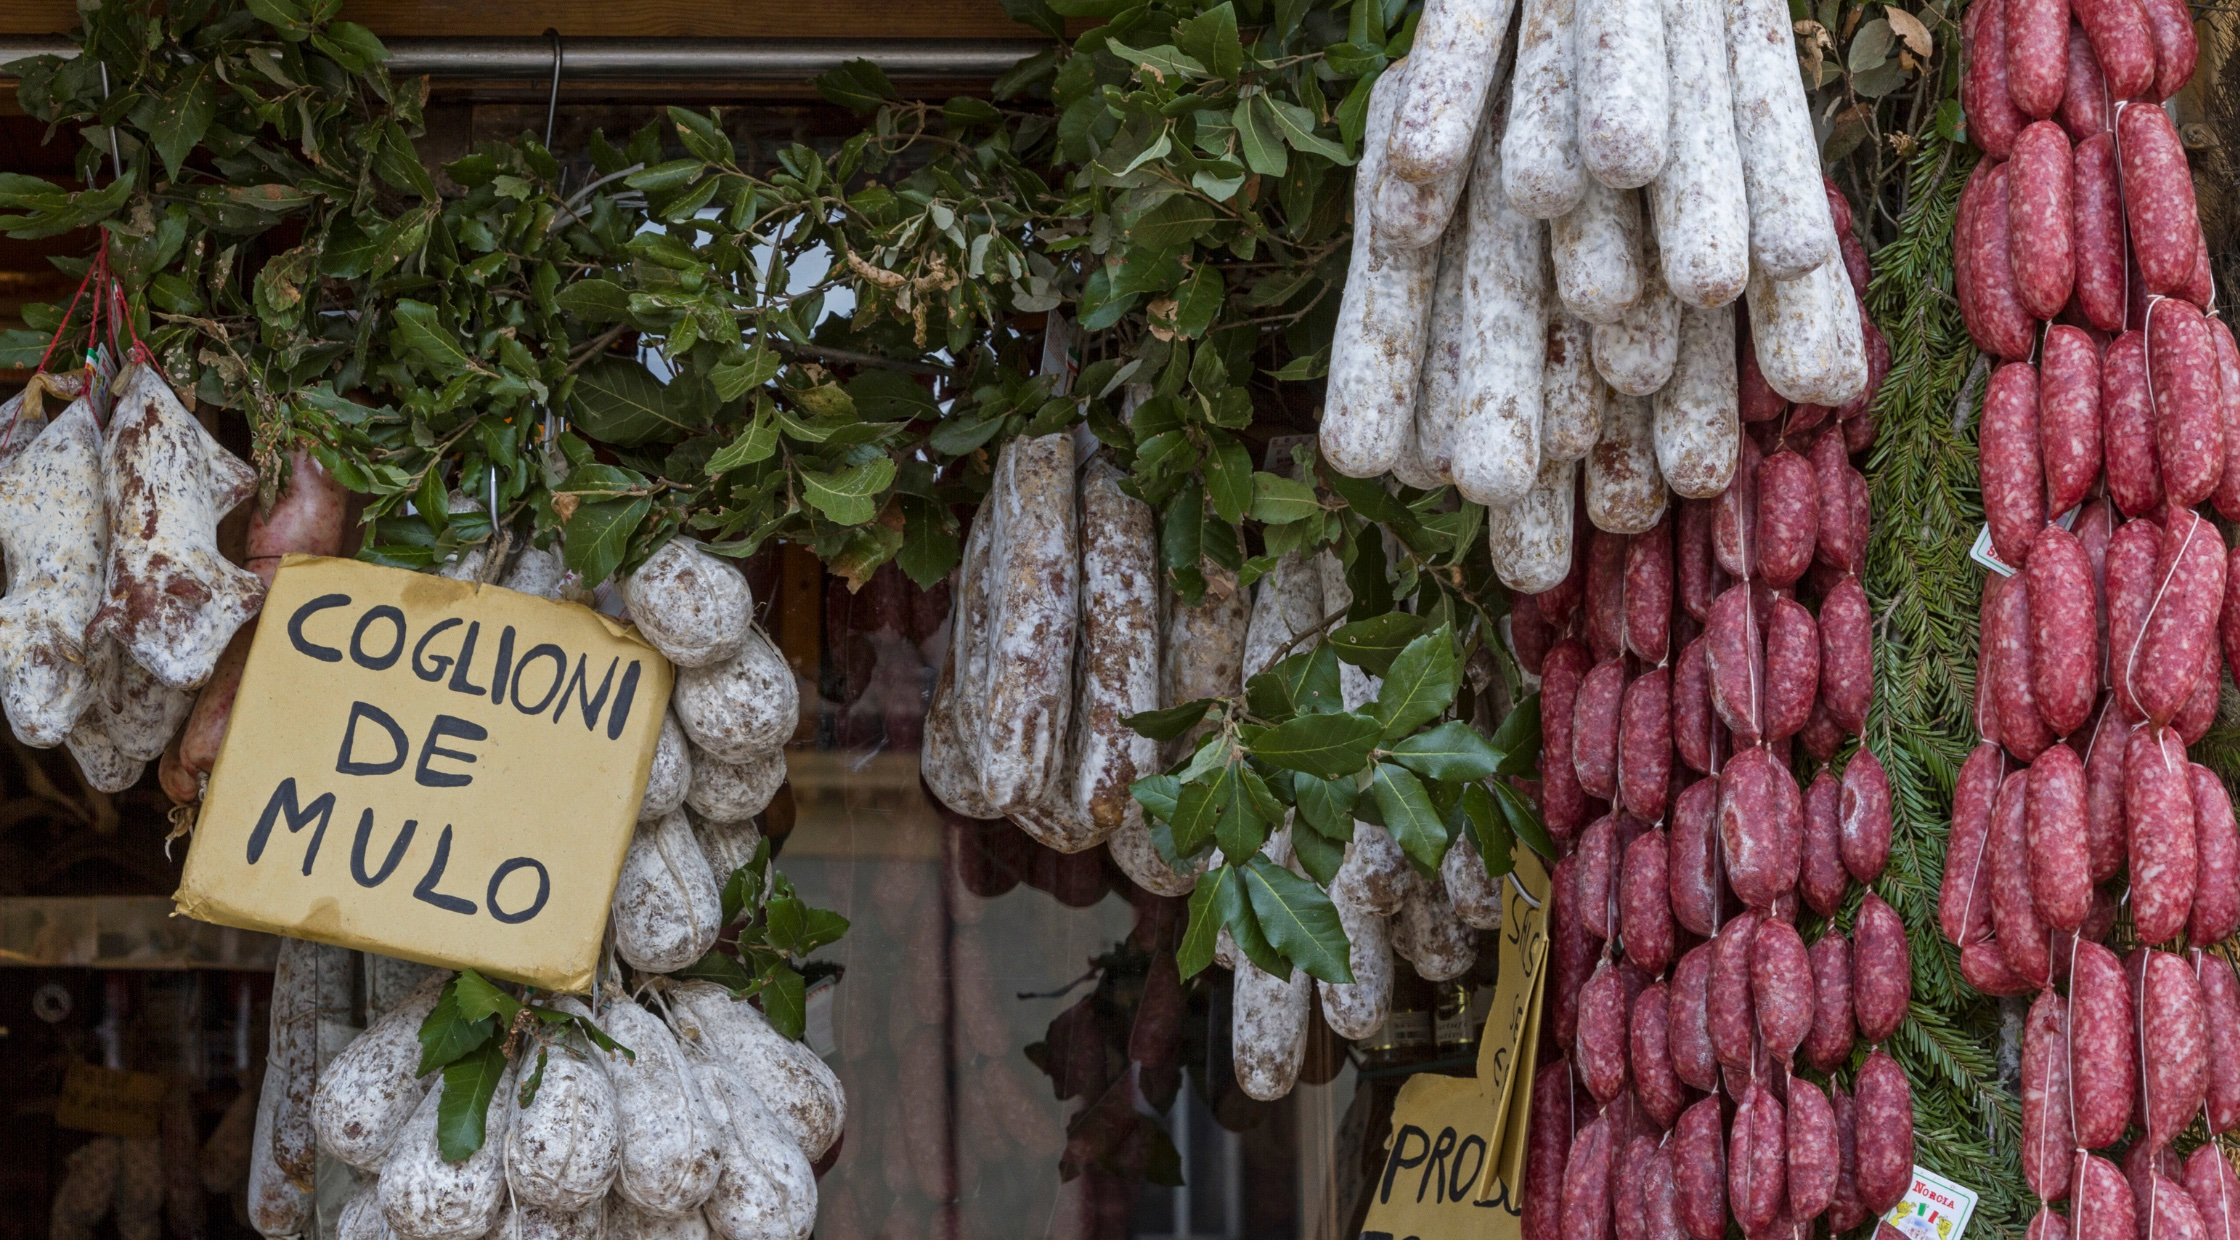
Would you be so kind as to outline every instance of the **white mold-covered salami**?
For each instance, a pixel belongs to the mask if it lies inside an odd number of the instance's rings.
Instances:
[[[1584,167],[1596,180],[1612,188],[1631,189],[1651,182],[1666,166],[1670,148],[1671,96],[1663,33],[1663,17],[1659,0],[1576,0],[1576,44],[1579,150]]]
[[[1403,485],[1416,490],[1439,490],[1450,483],[1426,461],[1420,442],[1416,424],[1411,423],[1408,434],[1390,472],[1393,477]]]
[[[822,1157],[846,1126],[846,1092],[829,1066],[811,1048],[776,1031],[758,1010],[714,984],[696,981],[675,986],[671,991],[672,1013],[681,1033],[694,1034],[737,1071],[789,1129],[812,1160]]]
[[[1576,461],[1590,453],[1601,432],[1609,389],[1593,365],[1591,343],[1592,325],[1560,308],[1550,309],[1542,371],[1541,456],[1544,462]]]
[[[449,977],[450,972],[419,963],[379,954],[362,953],[366,1005],[372,1019],[377,1020],[402,1004],[413,999],[423,985],[435,977],[438,984]]]
[[[744,763],[723,762],[711,758],[694,761],[688,788],[683,799],[698,816],[718,822],[739,822],[752,819],[764,810],[786,780],[787,764],[783,751],[774,750]]]
[[[518,556],[503,585],[508,589],[557,602],[584,602],[586,595],[579,575],[569,569],[558,544],[545,547],[527,549]],[[299,476],[306,462],[298,459]],[[628,607],[626,582],[625,608]],[[317,554],[333,554],[323,551]]]
[[[1517,56],[1512,76],[1504,150],[1503,189],[1515,210],[1532,218],[1552,219],[1570,212],[1584,193],[1589,181],[1578,152],[1575,59],[1575,0],[1522,0]]]
[[[1499,142],[1489,127],[1482,137],[1467,200],[1470,230],[1464,307],[1469,335],[1463,411],[1457,430],[1453,464],[1454,484],[1466,499],[1493,506],[1516,502],[1532,488],[1540,462],[1541,359],[1545,349],[1545,228],[1541,222],[1517,213],[1501,193]]]
[[[125,755],[110,737],[96,715],[89,713],[83,715],[66,738],[65,745],[88,785],[99,792],[115,793],[127,790],[137,783],[146,767],[145,761]]]
[[[384,1219],[399,1239],[480,1239],[497,1226],[505,1204],[506,1183],[503,1154],[511,1108],[493,1104],[486,1114],[483,1144],[462,1163],[445,1160],[439,1148],[439,1111],[446,1086],[440,1076],[408,1121],[381,1167],[378,1192]],[[502,1098],[514,1088],[515,1070],[510,1064],[501,1075],[497,1097]]]
[[[1232,1055],[1236,1079],[1246,1096],[1266,1102],[1286,1096],[1296,1083],[1305,1050],[1314,980],[1303,968],[1294,967],[1288,979],[1279,979],[1265,972],[1247,958],[1239,957],[1235,966],[1232,1006]],[[1289,858],[1288,823],[1271,837],[1268,847],[1270,859],[1281,863]]]
[[[994,529],[987,573],[986,686],[978,762],[982,786],[991,804],[1008,812],[1040,801],[1061,771],[1072,706],[1072,668],[1078,617],[1079,554],[1075,507],[1073,442],[1068,432],[1013,440],[1001,451],[989,495]]]
[[[103,730],[123,756],[143,762],[159,758],[195,703],[195,694],[165,686],[131,657],[118,653],[115,668],[103,671],[96,701]],[[113,651],[113,644],[105,639],[95,651]]]
[[[1552,262],[1556,297],[1567,312],[1595,326],[1616,321],[1642,297],[1645,255],[1640,195],[1592,182],[1571,210],[1548,225],[1548,251]]]
[[[1324,595],[1319,567],[1313,558],[1297,552],[1285,554],[1261,580],[1253,601],[1242,657],[1242,673],[1246,680],[1276,664],[1283,656],[1310,649],[1316,640],[1312,633],[1325,617]]]
[[[657,1217],[693,1212],[709,1196],[721,1171],[722,1138],[700,1099],[700,1090],[675,1038],[661,1020],[629,1000],[611,1001],[599,1014],[598,1025],[616,1042],[634,1053],[598,1052],[614,1091],[621,1124],[620,1158],[614,1188],[616,1194]]]
[[[1544,461],[1533,490],[1515,504],[1487,510],[1487,536],[1496,574],[1506,587],[1529,595],[1552,588],[1561,582],[1571,568],[1577,462]]]
[[[1647,530],[1664,514],[1668,492],[1657,465],[1650,400],[1640,396],[1614,395],[1608,408],[1603,436],[1585,462],[1585,493],[1588,518],[1607,533],[1630,534]]]
[[[621,584],[624,605],[632,621],[651,644],[680,669],[708,666],[730,658],[743,648],[747,631],[753,620],[752,595],[744,575],[730,563],[704,552],[686,539],[671,539]]]
[[[1457,178],[1470,167],[1474,134],[1494,87],[1502,60],[1502,47],[1516,0],[1426,0],[1409,55],[1407,81],[1398,103],[1388,148],[1389,171],[1397,178],[1419,184]]]
[[[702,1209],[714,1236],[728,1239],[806,1239],[816,1223],[817,1187],[810,1161],[765,1103],[730,1065],[707,1055],[688,1055],[698,1076],[702,1095],[724,1140],[723,1166],[716,1185]]]
[[[990,504],[984,501],[974,519],[952,587],[953,593],[948,628],[948,650],[927,709],[923,727],[920,764],[921,776],[932,795],[951,811],[980,820],[1000,817],[1003,812],[988,801],[979,779],[976,760],[980,739],[979,703],[984,694],[982,646],[986,631],[987,558],[993,534]]]
[[[1136,779],[1157,772],[1157,744],[1124,725],[1130,715],[1160,706],[1157,538],[1149,505],[1123,491],[1119,471],[1100,457],[1083,470],[1080,491],[1081,567],[1080,684],[1075,706],[1069,766],[1074,809],[1099,828],[1111,828],[1139,810],[1128,789]]]
[[[78,376],[60,377],[42,373],[22,391],[0,403],[0,466],[5,466],[32,443],[48,425],[46,411],[58,404],[65,409],[82,394],[82,385]]]
[[[741,762],[754,760],[782,747],[793,734],[799,718],[799,688],[789,662],[759,626],[749,625],[737,653],[712,665],[677,670],[672,702],[675,714],[695,748],[720,761]]]
[[[369,1171],[378,1169],[435,1078],[421,1079],[416,1075],[421,1051],[418,1031],[436,1002],[449,973],[430,974],[406,999],[383,1014],[329,1062],[320,1076],[313,1105],[312,1120],[319,1148],[352,1167]]]
[[[275,1140],[283,1106],[283,1087],[274,1085],[272,1071],[268,1064],[265,1086],[258,1095],[247,1171],[246,1190],[247,1215],[251,1226],[267,1239],[297,1236],[308,1220],[312,1193],[308,1185],[298,1185],[281,1167],[275,1154]]]
[[[1748,288],[1747,306],[1756,358],[1767,384],[1782,397],[1794,402],[1834,407],[1850,401],[1866,387],[1867,366],[1858,306],[1840,255],[1795,279],[1771,280],[1762,272],[1753,272]]]
[[[720,887],[741,867],[752,863],[761,838],[758,828],[752,820],[728,823],[695,816],[692,821],[695,836]]]
[[[687,737],[673,712],[665,711],[638,816],[641,821],[657,819],[673,811],[686,800],[694,775],[694,766]]]
[[[610,909],[615,949],[622,959],[638,970],[662,973],[678,970],[701,958],[713,946],[721,926],[721,897],[719,884],[695,838],[686,815],[679,810],[655,821],[638,823],[622,866]]]
[[[642,1208],[616,1193],[608,1198],[605,1209],[604,1237],[610,1240],[708,1240],[711,1236],[710,1227],[705,1217],[697,1208],[677,1214],[656,1213]]]
[[[1672,492],[1686,498],[1702,499],[1716,496],[1731,482],[1738,457],[1740,426],[1738,407],[1734,312],[1731,307],[1706,310],[1688,306],[1680,312],[1679,348],[1670,380],[1650,399],[1658,469]]]
[[[43,430],[27,419],[16,430],[36,433],[0,471],[0,547],[5,553],[7,593],[0,601],[0,690],[11,729],[19,741],[33,747],[53,747],[64,740],[96,697],[85,663],[86,631],[100,601],[107,521],[100,467],[100,440],[89,404],[78,400]]]
[[[1459,837],[1449,848],[1441,865],[1440,882],[1446,890],[1456,918],[1467,927],[1482,930],[1494,930],[1500,927],[1503,915],[1500,883],[1491,877],[1475,844]]]
[[[192,691],[206,681],[231,637],[260,609],[265,591],[259,578],[220,555],[215,534],[219,520],[253,493],[256,477],[250,466],[226,450],[186,410],[152,366],[128,368],[107,428],[102,464],[110,540],[104,568],[105,594],[87,632],[89,638],[112,637],[165,686]]]
[[[1206,867],[1206,854],[1190,860],[1182,871],[1170,866],[1158,850],[1139,810],[1133,816],[1114,827],[1106,836],[1107,845],[1115,864],[1136,885],[1158,896],[1186,896],[1194,889],[1198,875]]]
[[[1434,478],[1443,484],[1451,481],[1454,449],[1469,375],[1470,329],[1465,312],[1470,214],[1458,213],[1437,245],[1438,260],[1420,376],[1415,397],[1413,427],[1416,449],[1429,480]]]
[[[620,1160],[620,1105],[604,1068],[572,1033],[541,1047],[544,1060],[540,1085],[527,1107],[519,1105],[518,1091],[500,1100],[514,1107],[505,1142],[504,1170],[515,1199],[559,1216],[570,1217],[603,1201],[615,1178]]]
[[[1723,0],[1735,130],[1750,218],[1752,279],[1792,280],[1840,256],[1819,163],[1819,152],[1797,58],[1790,11],[1785,0]]]
[[[1665,48],[1670,69],[1675,125],[1671,130],[1671,154],[1664,169],[1648,189],[1649,206],[1667,287],[1681,303],[1707,309],[1726,305],[1742,294],[1750,269],[1750,219],[1741,156],[1737,147],[1725,30],[1725,0],[1662,0]]]
[[[1409,860],[1385,828],[1356,819],[1353,837],[1329,889],[1333,898],[1350,897],[1373,914],[1390,917],[1398,912],[1406,894],[1408,877],[1412,870]]]
[[[1598,374],[1620,395],[1647,396],[1662,388],[1671,375],[1679,344],[1680,305],[1666,287],[1652,248],[1644,265],[1640,297],[1617,320],[1595,327],[1592,336],[1593,357]]]
[[[1335,984],[1317,979],[1315,987],[1325,1022],[1341,1036],[1355,1041],[1374,1034],[1389,1017],[1393,983],[1393,956],[1390,945],[1390,920],[1352,898],[1334,896],[1332,900],[1349,944],[1349,964],[1355,980],[1350,984]]]
[[[1245,639],[1252,612],[1252,593],[1229,573],[1208,564],[1205,569],[1207,592],[1196,605],[1189,604],[1170,588],[1163,595],[1164,608],[1161,659],[1163,675],[1161,707],[1170,707],[1202,698],[1238,695],[1242,688]],[[1170,756],[1178,755],[1187,744],[1180,740],[1168,750]]]
[[[560,1212],[517,1200],[509,1202],[490,1238],[512,1240],[595,1240],[605,1236],[606,1199],[601,1197],[575,1212]]]
[[[1426,879],[1411,868],[1399,910],[1394,919],[1391,939],[1394,953],[1409,962],[1420,976],[1435,983],[1453,979],[1465,973],[1475,960],[1475,932],[1459,919],[1443,882],[1436,877]]]
[[[1404,62],[1389,68],[1371,88],[1361,159],[1355,173],[1353,238],[1347,276],[1338,312],[1319,439],[1324,458],[1343,476],[1377,477],[1389,470],[1398,456],[1412,417],[1430,315],[1438,249],[1434,244],[1412,249],[1384,249],[1374,234],[1376,190],[1384,175],[1384,152],[1407,68]]]
[[[271,1148],[272,1158],[292,1183],[307,1191],[312,1188],[316,1167],[316,1134],[313,1117],[318,1078],[320,946],[295,938],[282,938],[277,955],[268,1014],[268,1041],[264,1090],[277,1098]]]
[[[379,1202],[378,1178],[368,1178],[345,1204],[335,1221],[335,1239],[345,1241],[392,1241],[397,1237],[389,1228]]]

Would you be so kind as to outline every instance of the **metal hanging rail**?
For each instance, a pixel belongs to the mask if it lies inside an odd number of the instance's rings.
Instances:
[[[678,40],[645,38],[579,38],[564,41],[566,74],[569,81],[725,80],[745,84],[800,84],[853,59],[870,60],[896,81],[950,81],[994,78],[1050,44],[1039,40],[751,39]],[[548,38],[396,38],[385,39],[392,73],[455,79],[543,81],[552,74],[554,51]],[[77,44],[65,37],[0,37],[0,67],[20,58],[44,54],[76,56]]]

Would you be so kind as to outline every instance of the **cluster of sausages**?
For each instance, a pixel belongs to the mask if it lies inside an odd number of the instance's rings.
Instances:
[[[1578,522],[1580,563],[1557,585],[1513,603],[1510,632],[1525,666],[1541,674],[1542,808],[1549,828],[1568,847],[1554,870],[1547,1024],[1554,1059],[1537,1073],[1524,1198],[1527,1236],[1581,1238],[1724,1237],[1730,1220],[1751,1238],[1847,1233],[1891,1208],[1911,1185],[1911,1085],[1881,1045],[1896,1033],[1911,1003],[1909,950],[1903,922],[1870,888],[1891,852],[1891,788],[1879,760],[1861,743],[1873,691],[1870,609],[1860,577],[1869,529],[1866,480],[1850,460],[1873,436],[1865,411],[1786,401],[1743,361],[1735,476],[1714,500],[1683,499],[1674,516],[1627,536]],[[1802,791],[1790,767],[1797,754],[1817,771]]]
[[[2033,994],[2021,1064],[2025,1179],[2044,1204],[2029,1228],[2031,1237],[2233,1238],[2240,1229],[2240,1182],[2213,1139],[2180,1161],[2170,1143],[2199,1116],[2211,1139],[2240,1127],[2240,985],[2220,947],[2240,928],[2240,838],[2226,786],[2187,752],[2214,722],[2222,673],[2218,639],[2240,669],[2240,604],[2227,585],[2240,574],[2203,505],[2240,520],[2240,346],[2220,319],[2185,153],[2163,103],[2190,79],[2198,56],[2189,10],[2174,0],[1979,0],[1967,16],[1964,97],[1972,135],[1986,155],[1963,192],[1956,223],[1956,286],[1976,344],[1996,360],[1985,395],[1979,445],[1988,535],[2001,568],[1987,579],[1975,711],[1980,741],[1958,776],[1940,900],[1940,926],[1968,983],[1987,994]],[[2126,905],[2134,949],[2124,957],[2109,946]],[[2105,1154],[2135,1130],[2120,1166]]]
[[[1777,0],[1668,0],[1644,5],[1582,0],[1435,0],[1426,5],[1409,57],[1387,69],[1371,90],[1354,194],[1355,240],[1333,344],[1320,441],[1325,460],[1346,477],[1392,475],[1421,490],[1448,488],[1487,507],[1495,571],[1516,591],[1544,591],[1567,573],[1574,501],[1610,533],[1638,533],[1665,514],[1669,496],[1711,498],[1737,474],[1738,340],[1756,343],[1742,358],[1775,395],[1813,407],[1862,407],[1888,351],[1861,311],[1864,253],[1826,196],[1786,7]]]

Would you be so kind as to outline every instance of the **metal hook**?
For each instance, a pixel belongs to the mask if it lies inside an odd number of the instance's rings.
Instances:
[[[552,45],[552,71],[548,103],[547,122],[544,135],[544,144],[549,153],[553,143],[557,110],[557,103],[564,60],[564,49],[562,37],[556,28],[549,27],[545,33]]]
[[[110,124],[107,129],[109,139],[113,178],[121,180],[121,153],[116,128]],[[104,60],[100,65],[101,80],[105,106],[109,97],[113,95],[108,68]]]

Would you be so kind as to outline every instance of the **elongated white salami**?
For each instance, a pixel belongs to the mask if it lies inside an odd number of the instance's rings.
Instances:
[[[1671,97],[1660,0],[1576,0],[1576,42],[1579,149],[1584,168],[1598,181],[1613,188],[1635,189],[1653,180],[1666,165],[1670,149]]]
[[[1552,260],[1556,295],[1566,311],[1591,324],[1607,324],[1620,318],[1642,296],[1645,253],[1640,198],[1636,193],[1612,189],[1593,181],[1575,206],[1549,225],[1549,253]]]
[[[994,527],[987,576],[986,688],[978,763],[981,782],[991,804],[1007,811],[1037,803],[1060,774],[1072,707],[1071,671],[1078,618],[1079,557],[1075,507],[1073,441],[1068,432],[1012,440],[1000,454],[990,496]]]
[[[1680,304],[1670,293],[1655,262],[1654,249],[1644,264],[1640,298],[1615,321],[1595,327],[1591,339],[1597,372],[1620,395],[1646,396],[1661,389],[1670,376],[1678,350]]]
[[[439,1078],[413,1113],[382,1164],[378,1193],[383,1215],[393,1233],[403,1239],[457,1239],[485,1237],[498,1224],[504,1208],[506,1184],[503,1156],[511,1108],[501,1104],[488,1108],[482,1145],[464,1161],[455,1164],[442,1157],[439,1144],[439,1114],[447,1082]],[[514,1088],[515,1068],[507,1065],[496,1088],[501,1099]]]
[[[1867,375],[1864,336],[1849,277],[1839,255],[1795,279],[1777,280],[1755,271],[1750,280],[1747,303],[1752,339],[1761,373],[1776,393],[1790,401],[1836,407],[1853,399],[1866,387]]]
[[[377,1170],[432,1082],[416,1077],[421,1049],[418,1037],[420,1025],[436,1003],[449,972],[428,975],[404,1001],[378,1018],[328,1063],[319,1080],[311,1116],[319,1148],[361,1170]]]
[[[1407,83],[1400,99],[1388,148],[1389,171],[1397,178],[1420,184],[1459,178],[1472,162],[1472,140],[1499,72],[1504,41],[1516,0],[1426,0],[1411,48]]]
[[[1453,462],[1454,483],[1466,499],[1489,505],[1511,504],[1528,493],[1538,472],[1541,398],[1541,359],[1545,349],[1545,229],[1541,222],[1516,212],[1501,191],[1499,142],[1489,127],[1482,136],[1466,205],[1471,219],[1464,307],[1470,335],[1463,413],[1458,427]]]
[[[1232,1059],[1237,1082],[1247,1096],[1264,1102],[1283,1097],[1295,1087],[1306,1044],[1314,977],[1295,965],[1287,979],[1278,979],[1241,954],[1235,965],[1232,1010]],[[1273,833],[1266,850],[1271,860],[1284,865],[1291,856],[1287,824]]]
[[[1752,281],[1794,279],[1838,256],[1837,243],[1819,164],[1818,147],[1803,86],[1787,0],[1724,0],[1727,44],[1736,136],[1750,218]]]
[[[1544,461],[1533,490],[1515,504],[1488,510],[1487,523],[1488,540],[1496,574],[1509,589],[1530,595],[1558,585],[1571,569],[1575,487],[1578,474],[1577,461]]]
[[[83,400],[71,403],[55,421],[41,429],[35,420],[19,420],[12,438],[20,452],[0,470],[0,546],[5,552],[7,594],[0,601],[0,688],[11,730],[24,745],[45,748],[62,742],[96,698],[85,662],[87,629],[101,598],[104,541],[108,531],[100,464],[100,439],[90,406]]]
[[[1592,362],[1591,325],[1559,308],[1550,310],[1543,361],[1541,432],[1542,461],[1575,461],[1590,453],[1601,432],[1609,390]]]
[[[1672,492],[1686,498],[1702,499],[1717,496],[1732,480],[1737,462],[1740,430],[1737,396],[1737,366],[1733,307],[1706,310],[1688,306],[1681,311],[1678,352],[1670,380],[1651,400],[1658,469]]]
[[[1242,655],[1242,674],[1247,680],[1275,664],[1285,656],[1312,648],[1317,638],[1311,633],[1325,618],[1325,603],[1318,563],[1306,553],[1286,553],[1261,580],[1256,591]]]
[[[1647,191],[1665,281],[1672,294],[1688,307],[1723,307],[1742,293],[1750,268],[1750,214],[1734,123],[1734,103],[1726,47],[1724,0],[1663,0],[1664,38],[1672,88],[1674,118],[1686,121],[1671,128],[1671,155],[1664,169]]]
[[[1092,460],[1080,479],[1081,564],[1080,685],[1074,711],[1071,792],[1074,809],[1099,828],[1111,828],[1139,810],[1128,790],[1133,781],[1157,771],[1157,744],[1125,726],[1127,716],[1160,707],[1160,682],[1156,534],[1149,505],[1123,491],[1119,471],[1102,457]]]
[[[1438,246],[1439,256],[1426,341],[1414,406],[1413,428],[1417,453],[1426,479],[1436,478],[1439,485],[1451,482],[1453,458],[1468,376],[1468,354],[1471,348],[1470,328],[1465,311],[1469,247],[1470,214],[1456,214]],[[1404,477],[1408,485],[1418,485],[1415,479]]]
[[[1207,591],[1196,605],[1189,604],[1170,588],[1163,593],[1162,707],[1170,707],[1202,698],[1232,696],[1242,691],[1244,643],[1252,611],[1252,592],[1227,571],[1208,563],[1204,569]],[[1184,735],[1165,751],[1169,758],[1179,757],[1192,740]]]
[[[990,504],[985,500],[976,514],[954,582],[948,628],[948,651],[926,712],[922,735],[921,776],[932,795],[953,812],[980,819],[1000,818],[1002,811],[989,802],[980,783],[976,760],[980,743],[979,701],[984,695],[981,646],[986,633],[987,602],[985,595],[988,556],[993,536]]]
[[[1389,1017],[1393,983],[1393,956],[1390,944],[1390,919],[1364,906],[1357,898],[1333,896],[1333,902],[1349,944],[1349,963],[1355,981],[1348,985],[1315,980],[1315,987],[1325,1022],[1341,1036],[1356,1040],[1372,1035]]]
[[[1656,523],[1666,509],[1667,491],[1656,462],[1650,400],[1643,397],[1615,395],[1608,412],[1603,436],[1585,463],[1586,512],[1596,527],[1613,534],[1640,533]]]
[[[635,969],[658,973],[673,972],[698,960],[713,946],[721,925],[721,890],[683,812],[679,810],[654,821],[638,823],[617,881],[610,914],[616,952]]]
[[[605,1069],[576,1033],[570,1032],[542,1048],[544,1059],[539,1086],[528,1107],[519,1105],[518,1092],[497,1100],[514,1108],[505,1139],[504,1171],[513,1195],[523,1203],[562,1216],[571,1216],[597,1206],[607,1195],[619,1168],[621,1137],[620,1104]]]
[[[666,1216],[694,1210],[709,1196],[721,1171],[722,1141],[700,1098],[700,1090],[676,1040],[661,1020],[629,1000],[610,1001],[598,1014],[598,1026],[632,1054],[598,1052],[615,1091],[621,1125],[620,1157],[614,1193],[652,1214]]]
[[[1574,42],[1575,0],[1523,0],[1516,64],[1512,77],[1503,172],[1503,189],[1518,213],[1549,220],[1569,212],[1578,202],[1589,181],[1578,152]]]

